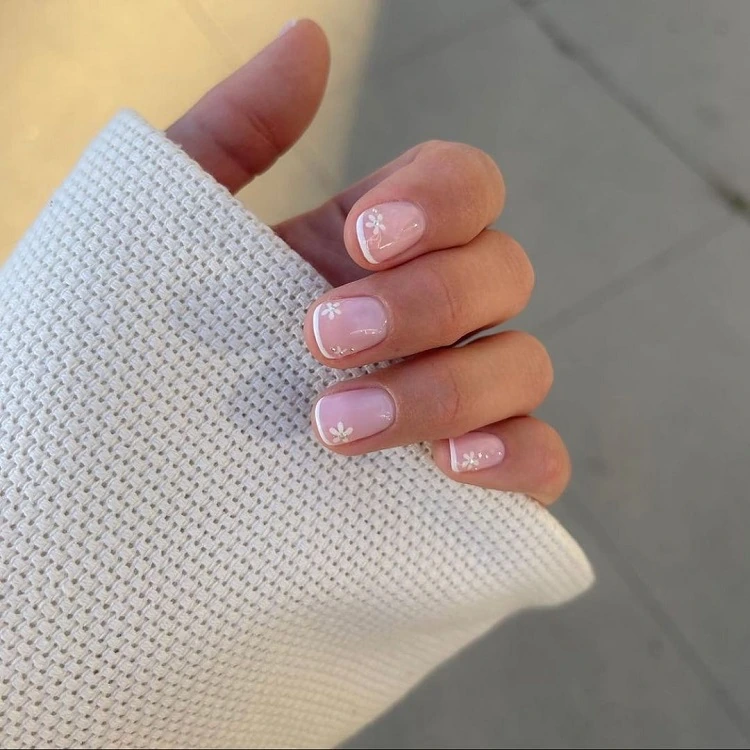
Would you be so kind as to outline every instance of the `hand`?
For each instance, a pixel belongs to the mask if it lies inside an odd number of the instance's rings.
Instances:
[[[417,146],[311,212],[283,222],[274,231],[337,287],[312,304],[305,321],[305,336],[312,355],[330,367],[347,368],[398,358],[406,359],[370,374],[335,384],[314,405],[312,424],[317,438],[339,454],[355,455],[420,441],[431,441],[436,465],[454,480],[494,489],[524,492],[546,503],[561,495],[570,477],[570,462],[564,443],[552,427],[528,415],[545,399],[554,375],[544,346],[529,334],[512,331],[492,335],[456,349],[451,345],[474,332],[507,321],[525,308],[533,287],[533,269],[521,246],[506,234],[486,228],[501,214],[505,191],[501,174],[491,158],[475,148],[461,144],[432,141]],[[264,171],[301,136],[316,112],[323,95],[329,67],[328,46],[323,32],[311,21],[298,21],[253,59],[206,95],[166,133],[233,193]]]

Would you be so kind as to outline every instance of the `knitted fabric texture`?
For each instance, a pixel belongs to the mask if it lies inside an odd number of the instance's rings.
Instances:
[[[330,746],[344,739],[393,703],[435,666],[507,615],[525,607],[558,604],[578,594],[592,582],[589,565],[575,542],[544,509],[524,496],[491,492],[449,481],[435,468],[421,445],[351,459],[334,455],[313,441],[308,414],[315,395],[340,375],[317,364],[305,349],[301,328],[305,307],[328,287],[319,276],[161,133],[126,111],[99,135],[0,272],[0,746],[12,747]]]

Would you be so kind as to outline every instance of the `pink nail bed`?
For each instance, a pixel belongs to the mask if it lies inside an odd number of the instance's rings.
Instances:
[[[395,201],[376,205],[365,211],[357,218],[356,230],[360,248],[365,258],[372,264],[378,264],[403,252],[415,244],[425,232],[425,218],[423,212],[414,204],[403,201]]]
[[[488,433],[478,432],[473,432],[449,440],[451,467],[452,471],[459,473],[482,470],[499,464],[505,456],[505,450],[503,442],[496,436]]]
[[[315,308],[313,315],[313,329],[316,342],[323,355],[330,359],[338,359],[369,348],[381,342],[386,337],[388,323],[386,309],[380,301],[373,297],[356,297],[332,300],[322,303]]]
[[[317,428],[321,438],[328,445],[336,445],[352,442],[381,432],[392,424],[395,418],[395,405],[389,394],[383,388],[362,388],[323,396],[316,404],[314,416]]]

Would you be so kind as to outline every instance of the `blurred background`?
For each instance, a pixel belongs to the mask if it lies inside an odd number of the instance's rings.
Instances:
[[[492,153],[504,171],[509,190],[506,212],[498,224],[525,245],[538,271],[535,301],[518,322],[544,339],[556,363],[558,380],[543,414],[568,439],[577,472],[565,499],[553,510],[586,548],[598,573],[598,585],[586,597],[559,611],[527,613],[498,628],[438,670],[389,713],[346,744],[350,747],[747,747],[750,743],[750,556],[748,552],[750,440],[750,146],[750,0],[135,0],[0,0],[0,260],[5,257],[89,140],[120,106],[130,106],[164,128],[201,94],[274,37],[287,18],[306,16],[318,20],[330,35],[334,69],[321,116],[298,147],[240,197],[269,223],[309,207],[421,140],[438,138],[467,141]]]

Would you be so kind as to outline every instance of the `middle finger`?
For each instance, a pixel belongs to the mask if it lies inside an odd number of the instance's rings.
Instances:
[[[406,356],[450,345],[474,331],[503,322],[519,313],[529,301],[534,278],[532,267],[522,248],[510,236],[491,230],[486,230],[465,247],[434,252],[415,259],[408,263],[348,284],[331,291],[316,301],[308,313],[305,326],[307,344],[316,358],[330,366],[345,368]]]
[[[313,425],[320,440],[337,452],[352,455],[428,440],[456,437],[510,417],[528,414],[542,402],[552,384],[552,366],[546,350],[538,340],[526,333],[510,331],[482,339],[461,348],[437,350],[355,379],[336,384],[320,397],[313,410]]]

